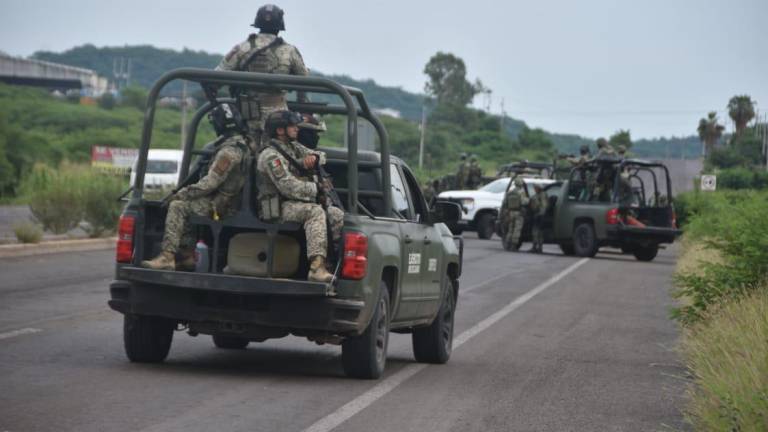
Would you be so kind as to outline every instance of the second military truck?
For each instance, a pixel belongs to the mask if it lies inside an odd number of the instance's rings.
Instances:
[[[190,335],[208,334],[219,349],[243,349],[250,343],[294,334],[318,343],[341,344],[343,370],[351,377],[380,378],[385,366],[390,331],[412,334],[414,356],[420,362],[445,363],[451,355],[454,317],[462,265],[462,242],[451,234],[445,223],[455,223],[460,217],[459,205],[440,201],[429,209],[413,174],[404,162],[389,155],[386,130],[370,109],[361,91],[321,78],[179,68],[164,75],[150,91],[133,192],[120,219],[115,280],[110,285],[110,307],[124,315],[124,344],[127,357],[134,362],[162,362],[168,355],[174,333],[183,329]],[[222,219],[193,216],[191,222],[198,239],[210,247],[209,271],[190,272],[153,270],[139,267],[141,261],[158,253],[164,230],[165,210],[161,200],[146,198],[144,180],[158,95],[168,82],[183,79],[201,84],[204,88],[230,86],[238,89],[300,91],[337,95],[343,104],[290,104],[296,111],[345,116],[348,127],[348,149],[327,149],[327,166],[344,207],[345,216],[334,284],[307,282],[306,242],[303,228],[297,224],[268,224],[257,218],[253,160],[248,161],[249,180],[242,193],[242,206],[234,216]],[[196,131],[201,119],[222,99],[213,99],[196,113],[189,127],[182,164],[182,178],[201,175],[190,169],[192,157],[210,157],[210,145],[196,150]],[[371,123],[377,132],[381,153],[357,152],[356,124],[361,118]],[[249,276],[232,270],[230,264],[242,259],[232,245],[241,241],[247,235],[254,261]]]

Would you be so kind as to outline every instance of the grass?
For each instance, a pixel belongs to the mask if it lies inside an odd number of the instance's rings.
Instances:
[[[711,312],[709,318],[686,330],[682,347],[689,367],[693,374],[696,385],[689,390],[690,402],[687,411],[687,417],[696,430],[717,431],[768,431],[768,284],[762,284],[761,289],[746,297],[723,304]]]
[[[31,222],[23,222],[12,225],[13,230],[16,237],[19,243],[39,243],[43,236],[43,232],[42,228],[38,225]]]

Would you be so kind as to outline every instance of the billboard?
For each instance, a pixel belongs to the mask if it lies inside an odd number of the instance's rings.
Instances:
[[[138,149],[130,148],[122,148],[96,145],[92,146],[91,159],[91,166],[95,168],[107,171],[111,171],[128,174],[129,173],[135,160],[138,156]]]

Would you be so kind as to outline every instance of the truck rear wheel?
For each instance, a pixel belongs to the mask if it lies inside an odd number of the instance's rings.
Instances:
[[[248,339],[236,336],[214,335],[212,337],[214,344],[217,348],[226,349],[234,349],[238,350],[245,349],[248,345],[250,341]]]
[[[358,336],[347,338],[342,344],[342,362],[345,373],[350,377],[366,379],[378,379],[382,374],[385,368],[389,334],[389,294],[386,284],[382,281],[379,288],[379,296],[372,319],[364,332]]]
[[[415,328],[412,335],[412,344],[415,358],[419,362],[427,363],[444,364],[449,360],[452,350],[455,309],[456,303],[455,286],[452,280],[446,290],[440,308],[436,317],[428,327]]]
[[[591,223],[584,222],[576,226],[574,230],[574,251],[577,256],[584,257],[593,257],[597,254],[599,247],[594,228]]]
[[[493,236],[494,230],[493,215],[489,213],[484,213],[478,218],[477,223],[477,234],[480,239],[489,239]]]
[[[173,320],[161,317],[130,314],[124,314],[124,346],[127,357],[131,362],[150,363],[157,363],[165,360],[169,352],[176,324]]]
[[[652,245],[650,246],[644,246],[633,249],[633,253],[636,259],[640,261],[648,262],[653,260],[657,256],[658,252],[658,245]]]

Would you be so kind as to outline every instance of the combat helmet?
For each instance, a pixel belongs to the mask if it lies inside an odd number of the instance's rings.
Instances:
[[[264,128],[267,135],[272,138],[276,137],[276,132],[278,128],[285,128],[289,126],[297,126],[302,120],[300,116],[292,111],[285,110],[281,110],[270,113],[267,119],[266,119]]]
[[[460,160],[466,160],[467,156],[467,154],[465,153],[461,153],[460,156]]]
[[[246,124],[236,107],[229,103],[224,103],[219,105],[218,105],[208,113],[208,118],[217,136],[234,133],[245,132],[247,128]]]
[[[596,142],[596,144],[598,148],[602,148],[608,145],[608,141],[604,138],[598,138]]]
[[[258,9],[254,22],[252,26],[267,32],[277,32],[285,30],[284,18],[284,11],[279,7],[273,4],[266,4]]]
[[[580,148],[580,154],[584,155],[589,153],[589,146],[587,145],[582,145]]]

